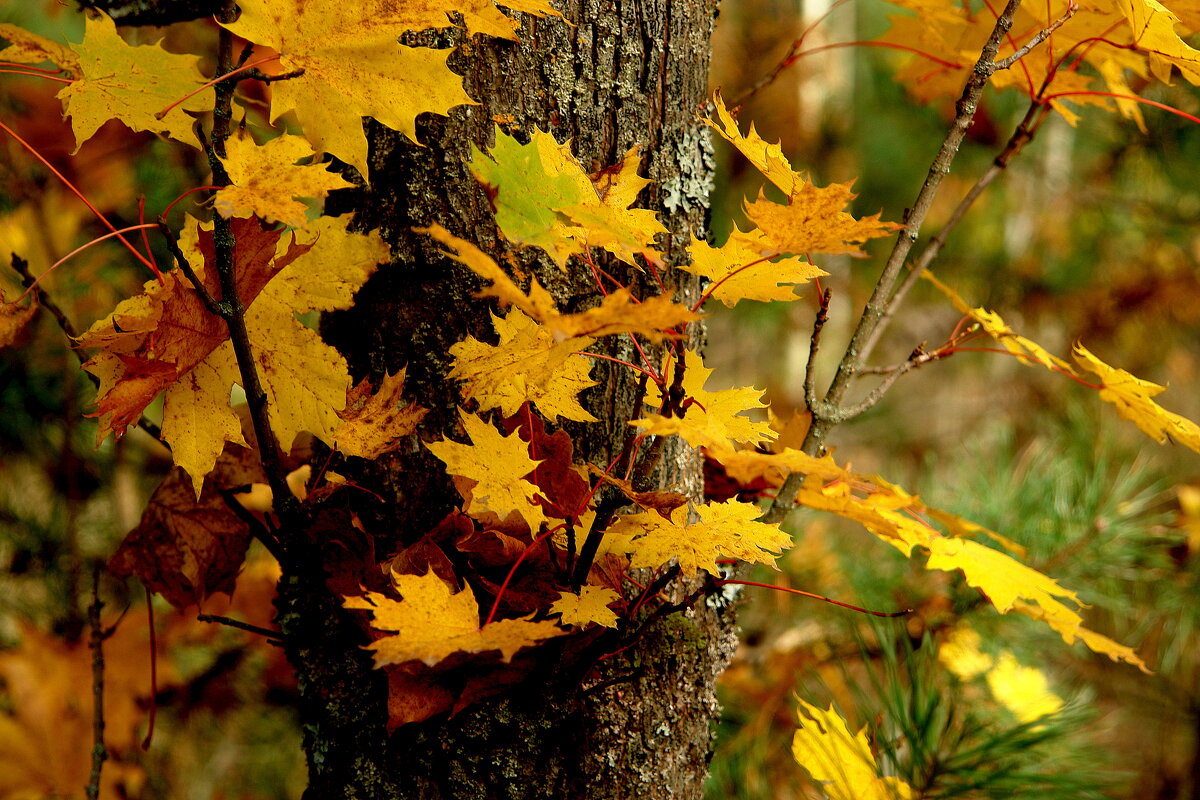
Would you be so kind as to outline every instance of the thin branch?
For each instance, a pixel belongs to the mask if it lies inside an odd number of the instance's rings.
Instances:
[[[260,635],[273,640],[282,641],[282,632],[274,631],[228,617],[219,615],[205,614],[197,615],[197,621],[219,624]]]
[[[222,309],[216,300],[207,289],[184,255],[164,218],[160,217],[158,221],[158,227],[163,236],[169,251],[175,260],[177,267],[181,270],[192,286],[197,295],[207,310],[215,316],[223,317]]]
[[[283,519],[295,519],[300,513],[299,503],[287,487],[277,441],[270,423],[267,405],[267,396],[258,374],[249,339],[245,318],[246,309],[239,296],[235,264],[234,237],[231,221],[218,215],[214,219],[214,239],[216,268],[222,295],[218,305],[227,324],[259,449],[259,455],[276,503],[276,509]],[[221,158],[225,156],[225,143],[229,136],[235,82],[221,81],[214,86],[215,98],[211,138],[207,148],[214,184],[227,187],[231,182]],[[223,26],[218,33],[218,74],[224,75],[232,71],[233,35]],[[229,22],[234,18],[235,6],[232,0],[226,0],[218,21]]]
[[[105,726],[103,710],[104,680],[103,642],[105,635],[102,629],[100,616],[103,604],[99,597],[99,584],[100,564],[93,566],[92,587],[92,601],[88,609],[88,621],[90,629],[89,646],[92,652],[93,741],[91,767],[86,793],[87,800],[98,800],[103,763],[109,757],[103,739]]]
[[[804,381],[804,396],[806,406],[811,413],[818,403],[815,387],[815,362],[819,347],[822,330],[828,319],[828,312],[832,294],[832,289],[826,289],[819,299],[819,307],[814,323],[810,343],[810,351],[807,360]]]
[[[976,112],[983,90],[996,68],[995,59],[1001,42],[1010,29],[1021,0],[1010,0],[999,17],[967,81],[956,107],[956,116],[921,188],[873,292],[864,309],[824,400],[824,405],[835,408],[839,406],[855,374],[865,363],[870,353],[866,346],[885,311],[901,270],[927,216],[942,181],[949,170]],[[762,521],[770,523],[781,522],[794,505],[794,498],[805,476],[794,473],[787,478]],[[820,451],[829,432],[838,422],[835,416],[823,416],[815,412],[801,450],[812,456]]]
[[[151,696],[148,719],[148,727],[147,732],[141,743],[142,750],[148,750],[154,733],[157,710],[158,683],[157,674],[157,663],[158,655],[152,593],[150,587],[143,583],[145,594],[148,622],[150,653]]]
[[[1049,106],[1033,102],[1022,120],[992,163],[965,195],[937,235],[933,237],[911,268],[909,273],[893,294],[865,346],[868,352],[872,352],[883,332],[890,323],[897,309],[931,263],[937,258],[949,237],[974,203],[990,185],[1007,167],[1012,158],[1031,142],[1038,124],[1050,111]]]
[[[995,63],[996,71],[1006,70],[1046,40],[1059,28],[1075,15],[1079,7],[1076,3],[1071,1],[1063,15],[1033,37],[1011,55]]]
[[[839,422],[847,421],[866,412],[881,400],[883,396],[900,377],[910,371],[933,361],[939,360],[949,354],[941,351],[925,352],[918,348],[906,361],[889,369],[882,381],[876,386],[859,402],[851,406],[838,408],[837,415]]]
[[[74,340],[78,338],[78,332],[62,310],[37,282],[37,278],[30,272],[28,262],[14,252],[11,259],[11,266],[22,278],[22,284],[29,290],[34,292],[39,304],[49,312],[54,318],[59,327],[69,339]],[[81,364],[85,363],[89,358],[73,346],[72,350]],[[88,373],[94,384],[99,387],[99,378]]]
[[[278,75],[268,75],[256,69],[251,69],[245,77],[267,83],[293,79],[303,76],[306,70],[302,68]]]

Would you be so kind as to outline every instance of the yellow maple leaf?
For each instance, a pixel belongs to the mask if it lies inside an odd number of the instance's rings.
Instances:
[[[591,361],[576,353],[587,348],[594,340],[587,338],[573,338],[558,342],[547,328],[540,326],[520,309],[514,308],[503,318],[492,315],[493,324],[500,339],[499,346],[489,345],[470,336],[449,348],[454,359],[449,378],[464,381],[463,394],[478,401],[480,412],[499,407],[505,416],[513,416],[525,402],[533,402],[547,419],[564,418],[584,422],[598,421],[579,404],[577,394],[597,383],[590,379]]]
[[[536,499],[539,488],[525,479],[541,462],[529,458],[529,445],[521,439],[517,430],[505,437],[491,425],[474,415],[463,414],[461,418],[471,444],[461,444],[451,441],[432,442],[425,445],[434,455],[445,463],[448,473],[475,481],[470,504],[465,510],[470,516],[494,511],[501,519],[516,510],[535,533],[546,519]]]
[[[303,137],[284,134],[259,146],[247,132],[229,137],[226,143],[226,157],[222,159],[233,185],[220,188],[214,195],[214,208],[224,217],[257,215],[270,221],[277,221],[295,227],[305,226],[307,206],[296,198],[325,198],[330,191],[354,186],[338,174],[327,171],[327,165],[318,163],[300,165],[295,162],[315,156],[312,147]]]
[[[1053,371],[1055,367],[1072,374],[1074,372],[1068,362],[1050,353],[1037,343],[1017,334],[1009,328],[999,314],[980,307],[974,309],[960,297],[955,290],[940,281],[927,269],[921,275],[949,298],[956,310],[976,321],[987,334],[999,342],[1010,352],[1017,356],[1023,364],[1039,364]]]
[[[895,777],[881,777],[865,733],[865,727],[856,734],[851,734],[845,722],[830,704],[829,710],[823,710],[800,699],[802,711],[798,713],[799,726],[793,737],[792,750],[794,757],[823,787],[830,800],[907,800],[915,795],[906,783]]]
[[[763,513],[756,505],[730,500],[726,502],[694,506],[700,522],[688,524],[689,510],[687,506],[676,507],[668,520],[657,512],[649,511],[619,516],[606,533],[608,550],[631,554],[631,568],[656,568],[676,557],[684,576],[690,576],[702,569],[714,575],[719,574],[718,558],[734,558],[753,563],[774,564],[775,557],[792,542],[791,537],[775,524],[767,524],[756,521]]]
[[[235,254],[252,353],[270,404],[272,429],[286,448],[300,431],[308,431],[331,443],[340,421],[336,413],[344,407],[350,380],[344,358],[296,319],[296,314],[349,307],[355,292],[390,251],[377,234],[352,234],[345,229],[348,218],[323,218],[283,239],[278,232],[263,230],[256,220],[234,219],[238,242]],[[114,312],[80,337],[80,346],[103,348],[85,367],[102,381],[97,397],[101,439],[109,431],[122,432],[160,392],[166,391],[163,429],[176,463],[189,471],[197,490],[227,441],[243,443],[240,425],[228,405],[232,382],[240,382],[225,324],[205,309],[182,274],[177,270],[164,275],[163,282],[147,281],[144,293],[122,302]],[[209,290],[216,293],[215,269],[206,266],[206,255],[212,258],[212,237],[191,218],[180,235],[180,248]]]
[[[750,126],[749,133],[743,137],[740,131],[737,122],[727,109],[719,89],[714,95],[713,101],[719,123],[707,117],[701,118],[704,122],[743,154],[768,180],[782,191],[785,196],[791,196],[797,182],[801,177],[793,169],[784,155],[780,144],[767,142],[756,131],[753,122]]]
[[[1075,358],[1080,367],[1098,376],[1102,384],[1100,398],[1116,406],[1118,415],[1136,425],[1146,434],[1160,443],[1164,443],[1169,439],[1180,443],[1200,453],[1200,427],[1193,421],[1164,409],[1151,399],[1165,390],[1163,386],[1140,379],[1126,371],[1112,367],[1097,358],[1081,344],[1077,344],[1074,349]]]
[[[653,296],[639,302],[625,289],[619,289],[604,297],[599,306],[576,314],[561,314],[549,293],[534,279],[528,294],[524,293],[504,272],[494,260],[472,243],[451,234],[440,225],[436,224],[416,231],[428,234],[453,250],[445,253],[493,284],[481,293],[496,297],[505,303],[516,306],[547,328],[558,340],[574,337],[596,338],[624,333],[641,334],[655,342],[670,334],[668,330],[700,318],[695,312],[663,295]]]
[[[128,45],[118,34],[113,20],[102,13],[87,17],[83,42],[70,45],[78,58],[80,78],[63,88],[56,96],[63,102],[64,116],[69,116],[77,144],[74,153],[109,119],[117,119],[133,130],[160,134],[199,148],[200,144],[193,130],[193,119],[185,111],[199,112],[213,109],[214,91],[210,86],[173,108],[160,120],[155,117],[164,108],[199,88],[206,80],[197,68],[198,56],[167,53],[160,45]]]
[[[594,188],[604,204],[617,209],[628,209],[637,199],[641,191],[655,182],[650,179],[641,177],[638,173],[641,166],[641,147],[635,144],[625,155],[619,163],[589,176]]]
[[[532,614],[525,618],[497,621],[481,627],[479,623],[479,606],[470,585],[455,594],[433,571],[422,576],[393,574],[393,584],[404,600],[397,601],[377,592],[366,592],[363,597],[347,596],[342,603],[346,608],[366,610],[373,614],[375,629],[391,634],[377,640],[367,647],[375,652],[375,667],[379,667],[419,660],[431,667],[456,652],[477,653],[499,650],[507,663],[521,649],[562,633],[562,629],[551,621],[531,622]]]
[[[350,308],[355,294],[380,264],[390,260],[390,249],[375,230],[366,234],[348,231],[349,215],[321,218],[294,232],[298,243],[311,249],[282,270],[268,285],[245,317],[249,333],[256,362],[271,411],[272,428],[283,447],[288,448],[301,431],[309,432],[333,445],[351,381],[345,359],[315,332],[298,321],[296,315]]]
[[[1131,647],[1122,645],[1110,638],[1082,626],[1082,618],[1073,612],[1069,613],[1055,613],[1037,605],[1018,600],[1014,605],[1014,611],[1044,622],[1061,636],[1068,645],[1079,641],[1094,652],[1106,655],[1114,661],[1123,661],[1136,667],[1144,673],[1151,674],[1150,669]]]
[[[743,204],[747,217],[757,225],[766,241],[779,253],[809,254],[813,253],[865,255],[860,245],[870,239],[885,236],[903,226],[880,220],[880,213],[857,219],[843,209],[857,196],[851,192],[849,183],[835,183],[820,188],[803,177],[799,177],[786,205],[767,200],[760,190],[758,201]]]
[[[1176,31],[1181,18],[1156,0],[1115,0],[1114,4],[1129,22],[1135,46],[1140,50],[1148,53],[1150,69],[1157,78],[1164,83],[1170,83],[1172,65],[1192,84],[1200,84],[1200,52],[1186,44]]]
[[[801,255],[814,253],[864,255],[860,245],[869,239],[884,236],[903,227],[895,223],[880,221],[879,214],[857,219],[843,209],[856,197],[850,190],[850,184],[831,184],[826,187],[816,187],[803,173],[795,172],[782,152],[780,145],[767,142],[751,127],[748,135],[743,136],[718,91],[713,99],[719,123],[705,118],[706,123],[734,146],[773,184],[787,196],[787,204],[780,204],[767,200],[760,189],[758,201],[744,204],[745,214],[760,228],[749,241],[752,246],[768,253]],[[736,230],[731,239],[749,236]],[[735,251],[739,259],[747,254]],[[805,280],[817,275],[808,273]]]
[[[1041,670],[1022,665],[1009,650],[1002,650],[997,659],[981,650],[982,640],[978,633],[966,623],[960,622],[938,649],[938,661],[964,682],[983,676],[991,692],[997,701],[1023,722],[1031,722],[1060,710],[1064,704],[1061,698],[1051,690],[1046,675]]]
[[[1042,670],[1020,664],[1012,653],[1007,650],[1001,653],[995,665],[987,672],[986,681],[994,697],[1021,721],[1027,723],[1058,712],[1064,705],[1063,700],[1051,690],[1048,679]]]
[[[1168,84],[1174,66],[1192,83],[1200,83],[1200,52],[1184,43],[1180,28],[1195,32],[1200,21],[1190,16],[1187,22],[1155,0],[1087,0],[1078,3],[1075,14],[1050,37],[1024,56],[1017,67],[995,73],[990,80],[997,89],[1013,89],[1035,98],[1048,98],[1049,104],[1073,126],[1078,118],[1068,104],[1097,106],[1111,111],[1115,107],[1145,130],[1139,106],[1126,76],[1132,72],[1141,82],[1152,76]],[[889,17],[892,27],[878,40],[911,52],[896,76],[919,100],[957,96],[995,22],[994,16],[935,0],[890,0],[915,14]],[[1003,59],[1066,13],[1069,0],[1051,0],[1046,3],[1024,5],[1016,11],[1011,34],[1001,41],[998,58]],[[1094,79],[1063,58],[1078,56],[1095,69],[1114,98],[1098,94]]]
[[[688,349],[684,355],[685,371],[682,386],[683,391],[692,402],[687,405],[682,416],[667,422],[655,413],[633,423],[650,433],[658,435],[677,433],[694,446],[706,446],[713,442],[726,444],[730,441],[754,444],[775,437],[768,422],[756,422],[739,415],[743,412],[765,407],[761,400],[762,391],[749,387],[710,391],[704,388],[714,370],[704,366],[701,356],[696,351]],[[661,396],[654,386],[647,392],[646,405],[655,406],[661,403]],[[670,381],[674,370],[674,359],[668,354],[661,373]]]
[[[715,446],[704,444],[709,455],[719,462],[734,481],[746,485],[757,480],[765,480],[775,485],[781,484],[788,475],[794,472],[814,476],[824,482],[837,481],[854,482],[858,477],[835,462],[830,454],[817,458],[791,448],[785,448],[775,453],[765,453],[754,450],[735,450],[714,441]]]
[[[416,141],[416,117],[423,112],[446,114],[452,106],[473,103],[461,87],[461,79],[447,68],[446,61],[451,51],[405,47],[396,42],[405,31],[448,26],[445,9],[372,0],[366,4],[327,0],[242,0],[240,18],[224,27],[252,42],[270,47],[279,53],[278,73],[305,70],[301,76],[273,83],[270,120],[273,124],[283,113],[294,111],[306,136],[319,151],[328,152],[357,168],[365,180],[368,176],[367,145],[361,117],[368,116]]]
[[[550,610],[551,614],[560,614],[563,624],[581,627],[594,623],[605,627],[616,628],[618,616],[609,608],[610,604],[618,600],[620,596],[611,588],[586,584],[581,589],[579,594],[561,593],[559,599],[553,603]]]
[[[710,296],[730,307],[745,299],[763,302],[798,300],[800,296],[794,292],[794,286],[828,274],[802,257],[794,256],[778,261],[771,260],[780,254],[760,230],[740,231],[736,226],[724,246],[715,247],[693,237],[688,251],[691,256],[691,263],[679,267],[688,272],[707,277],[715,284]]]
[[[212,471],[227,441],[247,447],[240,419],[229,403],[230,389],[235,383],[240,384],[241,378],[231,342],[225,342],[200,363],[173,382],[164,392],[162,434],[164,440],[170,444],[173,462],[189,474],[196,497],[200,496],[205,476]]]
[[[36,65],[48,61],[53,63],[73,76],[78,76],[80,72],[79,60],[75,52],[69,47],[9,23],[0,23],[0,39],[7,40],[9,44],[0,53],[0,59],[13,63]]]
[[[345,409],[337,413],[343,421],[332,434],[337,450],[351,456],[373,459],[400,446],[404,438],[415,433],[418,424],[428,412],[414,403],[404,404],[403,397],[406,370],[402,368],[394,375],[385,374],[378,390],[372,394],[370,384],[366,378],[349,393]]]
[[[999,535],[964,519],[925,507],[920,498],[876,476],[859,476],[835,464],[829,456],[817,459],[787,450],[780,454],[759,454],[753,457],[731,454],[727,448],[709,449],[709,453],[741,474],[779,476],[778,467],[807,475],[796,496],[796,503],[813,509],[829,512],[858,522],[875,535],[910,557],[917,546],[929,551],[926,568],[947,571],[961,570],[968,584],[979,589],[1001,613],[1015,611],[1044,621],[1069,644],[1082,640],[1092,651],[1147,669],[1132,650],[1082,627],[1082,619],[1077,611],[1061,602],[1066,600],[1078,605],[1078,596],[1049,577],[1018,562],[1010,556],[966,538],[948,538],[922,519],[921,514],[943,521],[955,536],[982,533],[1019,552],[1020,548]]]

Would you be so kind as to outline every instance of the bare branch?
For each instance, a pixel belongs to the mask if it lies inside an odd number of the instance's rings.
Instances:
[[[884,379],[875,387],[859,402],[852,406],[840,408],[838,412],[839,422],[843,422],[858,416],[872,408],[901,376],[928,363],[943,358],[945,354],[938,352],[928,353],[918,348],[908,360],[888,369]]]
[[[1032,141],[1037,125],[1050,111],[1049,107],[1035,102],[1031,104],[1020,124],[988,168],[965,195],[941,230],[929,243],[910,269],[909,273],[893,294],[865,346],[868,352],[872,352],[883,332],[890,323],[896,311],[922,274],[940,253],[951,233],[965,216],[972,205],[1003,171],[1013,157]]]
[[[855,374],[865,363],[870,354],[866,346],[883,315],[902,268],[933,202],[942,181],[949,170],[976,112],[982,92],[996,68],[995,59],[1001,42],[1010,29],[1021,0],[1009,0],[997,21],[972,70],[956,106],[956,115],[922,186],[874,289],[860,318],[824,400],[828,406],[839,406]],[[781,522],[794,505],[794,497],[804,479],[802,474],[792,473],[785,481],[771,507],[761,519],[768,523]],[[839,421],[836,413],[821,417],[815,413],[801,450],[813,456],[820,451],[829,432]]]
[[[250,344],[245,318],[246,309],[239,296],[235,268],[233,231],[230,220],[218,215],[214,219],[214,238],[216,268],[221,288],[220,313],[227,324],[259,449],[260,458],[282,519],[295,519],[300,513],[299,503],[287,487],[278,444],[269,420],[266,394],[259,377]],[[227,185],[231,182],[220,158],[225,155],[225,142],[230,134],[234,83],[222,81],[216,84],[211,140],[207,149],[215,185]],[[218,74],[226,74],[233,69],[233,35],[223,26],[218,33]],[[226,0],[218,20],[228,22],[234,18],[235,8],[232,0]]]
[[[827,288],[819,299],[819,307],[814,323],[810,343],[810,350],[807,361],[804,382],[804,395],[806,407],[815,416],[818,403],[815,387],[815,363],[820,342],[821,332],[828,319],[828,313],[832,292]]]
[[[244,622],[225,616],[201,613],[197,616],[197,620],[202,622],[219,624],[260,635],[272,640],[281,640],[282,633]]]
[[[199,277],[194,271],[181,250],[172,232],[164,219],[160,218],[158,222],[159,229],[163,236],[169,250],[175,260],[177,265],[191,284],[194,290],[207,310],[212,314],[223,318],[222,309],[203,284]]]

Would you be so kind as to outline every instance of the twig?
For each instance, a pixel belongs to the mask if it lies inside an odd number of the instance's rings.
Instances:
[[[196,619],[202,622],[220,624],[257,634],[273,640],[282,641],[282,633],[279,631],[275,631],[227,617],[219,615],[205,614],[199,614]]]
[[[93,566],[92,601],[88,609],[88,621],[90,629],[89,646],[92,652],[93,738],[91,769],[86,790],[87,800],[97,800],[99,796],[101,775],[104,762],[108,756],[103,737],[105,725],[103,710],[104,682],[104,664],[102,648],[105,635],[102,629],[100,616],[103,605],[99,597],[99,584],[100,564]]]
[[[872,352],[883,332],[890,323],[897,309],[931,263],[936,259],[951,233],[961,221],[974,203],[990,185],[1006,168],[1011,159],[1031,142],[1040,120],[1050,112],[1050,106],[1033,102],[1022,120],[992,163],[965,195],[937,235],[933,237],[912,266],[909,273],[893,294],[879,321],[865,345],[867,352]]]
[[[182,271],[205,307],[211,314],[222,317],[222,309],[209,292],[184,255],[164,218],[160,217],[158,221],[158,225],[169,251],[175,260],[178,268]]]
[[[28,261],[13,252],[11,259],[11,266],[22,278],[22,284],[35,293],[39,304],[47,310],[54,318],[59,327],[69,339],[74,340],[78,338],[78,332],[62,310],[43,288],[29,270]],[[76,348],[71,347],[81,365],[89,359]],[[99,387],[99,378],[88,373],[94,384]]]
[[[946,353],[938,352],[927,353],[918,348],[906,361],[889,369],[882,381],[876,386],[860,401],[854,405],[838,408],[837,417],[844,421],[854,418],[866,412],[881,400],[883,396],[900,377],[912,370],[931,362],[945,357]]]
[[[783,71],[797,60],[808,36],[819,25],[837,8],[847,0],[837,0],[822,14],[805,28],[797,39],[793,41],[787,53],[768,74],[763,77],[729,104],[730,108],[743,105],[765,88],[773,83]]]
[[[1060,27],[1073,17],[1080,7],[1072,0],[1063,15],[1033,37],[1011,55],[995,63],[996,71],[1006,70],[1038,46],[1056,31]]]
[[[301,68],[290,72],[278,75],[268,75],[255,68],[249,71],[244,75],[248,79],[252,79],[267,83],[298,78],[305,74],[305,69]]]
[[[815,362],[819,347],[822,330],[828,319],[828,312],[832,294],[832,289],[826,289],[819,299],[819,306],[814,323],[810,343],[810,349],[807,361],[803,386],[806,406],[811,413],[818,403],[815,387]]]
[[[22,284],[34,292],[40,305],[51,314],[62,331],[72,342],[78,338],[78,332],[62,310],[37,281],[30,271],[27,261],[14,253],[11,260],[12,267],[22,278]],[[136,424],[153,438],[166,446],[161,434],[161,428],[142,415]],[[73,345],[69,347],[82,366],[90,359]],[[84,369],[84,373],[92,383],[96,389],[100,389],[100,378]]]
[[[237,500],[238,490],[220,490],[220,494],[226,505],[250,530],[252,536],[262,543],[268,551],[281,565],[285,564],[287,554],[282,544],[265,524],[257,518]]]
[[[1010,0],[999,17],[967,81],[956,107],[956,116],[933,162],[878,281],[864,309],[822,404],[815,410],[801,450],[813,456],[821,449],[830,430],[840,421],[835,414],[822,415],[817,412],[838,408],[855,374],[865,363],[869,353],[865,346],[882,317],[901,270],[928,213],[942,181],[948,172],[975,114],[982,92],[996,68],[995,59],[1000,44],[1010,29],[1021,0]],[[804,479],[803,474],[793,473],[785,481],[762,521],[772,523],[781,522],[794,505],[794,497]]]

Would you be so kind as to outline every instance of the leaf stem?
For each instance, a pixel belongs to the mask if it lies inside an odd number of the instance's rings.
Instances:
[[[111,232],[118,231],[115,227],[87,198],[84,194],[32,146],[4,123],[0,121],[0,129],[9,134],[59,179],[72,193],[76,195]],[[118,235],[119,240],[127,247],[134,256],[153,272],[161,283],[162,279],[154,264],[143,256],[123,235]]]
[[[744,585],[775,590],[815,599],[844,608],[879,617],[892,618],[904,616],[912,613],[912,608],[894,612],[885,612],[875,611],[834,599],[822,595],[793,588],[736,579],[715,579],[716,586],[735,585]]]
[[[279,54],[263,58],[251,63],[242,65],[216,77],[175,101],[154,115],[156,120],[162,120],[172,109],[208,88],[227,80],[237,74],[251,70],[258,65],[278,60]]]
[[[72,257],[98,243],[114,237],[120,237],[123,233],[157,227],[154,223],[128,226],[91,240],[72,251],[58,260],[30,283],[26,284],[26,291],[19,297],[18,301],[22,299],[37,286],[40,281],[58,267]]]

